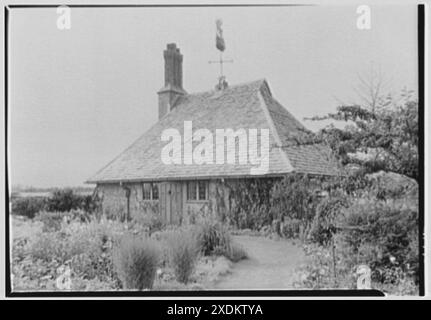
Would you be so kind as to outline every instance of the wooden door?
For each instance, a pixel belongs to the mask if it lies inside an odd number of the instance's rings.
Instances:
[[[180,182],[163,182],[160,186],[160,208],[162,217],[165,223],[170,224],[179,224],[181,220],[182,212],[182,187]]]

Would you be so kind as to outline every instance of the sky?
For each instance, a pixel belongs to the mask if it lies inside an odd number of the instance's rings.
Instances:
[[[215,45],[215,19],[222,18],[226,49],[223,58],[235,60],[224,67],[227,81],[232,85],[264,78],[268,81],[274,97],[308,128],[315,130],[320,126],[303,118],[333,112],[341,101],[350,103],[358,100],[354,89],[358,83],[358,74],[365,77],[377,70],[381,71],[388,91],[396,93],[405,87],[417,91],[417,10],[415,5],[393,5],[389,6],[371,6],[371,30],[359,30],[356,24],[358,16],[355,6],[206,8],[71,8],[71,30],[58,30],[57,25],[58,15],[55,8],[33,9],[11,9],[9,31],[9,172],[11,185],[29,185],[40,187],[80,186],[91,176],[125,149],[156,122],[158,115],[157,92],[164,84],[164,69],[163,51],[168,43],[175,42],[184,56],[183,67],[183,87],[189,93],[213,90],[219,73],[218,66],[207,62],[220,57]]]

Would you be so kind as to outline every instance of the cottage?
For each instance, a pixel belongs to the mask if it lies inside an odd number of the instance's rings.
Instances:
[[[287,111],[273,96],[266,80],[259,80],[237,85],[229,86],[223,79],[214,90],[198,93],[188,93],[183,89],[182,74],[182,54],[175,44],[169,44],[164,52],[165,68],[165,85],[158,93],[158,105],[159,121],[146,132],[133,144],[93,176],[87,182],[96,184],[103,212],[109,215],[119,215],[130,218],[151,214],[157,214],[167,223],[177,224],[189,220],[197,215],[217,214],[220,204],[219,198],[225,201],[228,197],[228,189],[224,187],[227,183],[234,183],[240,179],[278,177],[291,173],[305,173],[313,175],[337,175],[337,168],[326,146],[311,144],[298,144],[298,139],[307,132],[306,128]],[[174,137],[166,138],[166,132],[185,132],[186,123],[192,123],[194,132],[199,130],[217,135],[217,130],[224,130],[231,133],[226,136],[226,143],[205,144],[205,148],[196,148],[203,142],[195,138],[194,133],[188,133],[189,137],[183,136],[180,145],[172,149],[172,153],[176,152],[182,161],[166,161],[162,156],[168,143],[173,143]],[[205,154],[204,158],[211,161],[195,161],[189,158],[197,149]],[[251,154],[262,161],[266,154],[267,166],[262,170],[253,170],[258,166],[262,167],[262,162],[251,161]],[[240,151],[246,142],[248,156]],[[248,139],[241,139],[244,132],[248,133]],[[263,132],[268,132],[268,139],[263,139]],[[220,147],[229,159],[225,159]],[[254,140],[249,137],[254,132]],[[186,150],[195,147],[194,151]]]

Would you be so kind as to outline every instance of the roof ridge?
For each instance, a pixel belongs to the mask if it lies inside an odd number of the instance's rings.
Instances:
[[[259,83],[260,85],[256,87],[256,90],[258,90],[263,83],[267,82],[265,78],[259,78],[261,79],[251,81],[243,82],[232,85],[230,85],[225,89],[222,91],[226,90],[226,91],[240,87],[248,85],[257,84]],[[188,93],[184,95],[185,97],[190,96],[202,95],[204,94],[218,92],[218,91],[214,89],[210,89],[210,90],[201,91]]]
[[[257,93],[261,109],[264,114],[265,119],[274,138],[276,143],[277,148],[279,148],[283,145],[280,137],[280,133],[275,125],[273,120],[270,114],[270,111],[264,97],[268,95],[271,96],[269,86],[266,82],[267,86],[267,91],[258,90],[260,91]],[[287,154],[282,149],[278,149],[278,150],[285,163],[287,168],[292,171],[295,170]]]

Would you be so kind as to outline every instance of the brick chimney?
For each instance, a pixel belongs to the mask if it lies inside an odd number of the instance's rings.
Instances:
[[[159,119],[160,119],[174,108],[178,97],[187,93],[185,91],[182,87],[182,65],[183,57],[175,43],[167,44],[167,48],[168,49],[164,50],[165,70],[165,83],[163,88],[159,90],[158,94],[159,98]]]

